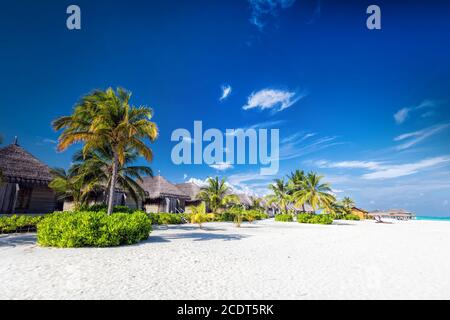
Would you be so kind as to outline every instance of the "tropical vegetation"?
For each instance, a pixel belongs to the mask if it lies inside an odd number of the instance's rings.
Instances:
[[[14,215],[9,217],[0,217],[0,234],[16,233],[29,232],[34,232],[37,228],[37,224],[44,218],[40,216],[32,217],[34,216]]]
[[[198,199],[206,202],[206,204],[213,213],[217,213],[219,209],[228,207],[226,206],[239,203],[239,198],[235,195],[231,193],[231,191],[224,178],[220,179],[217,177],[214,178],[208,178],[206,186],[202,188],[202,189],[198,195]]]
[[[121,88],[114,90],[110,88],[104,91],[97,90],[83,97],[75,107],[72,115],[58,118],[53,123],[54,130],[62,131],[58,141],[57,150],[61,151],[78,142],[83,142],[82,154],[84,159],[94,159],[103,163],[96,163],[96,169],[100,168],[104,175],[101,179],[103,184],[108,188],[107,213],[112,214],[114,203],[114,195],[118,181],[121,182],[120,173],[121,169],[126,165],[128,155],[132,152],[143,157],[150,162],[153,158],[152,150],[145,144],[145,140],[152,142],[158,137],[158,130],[156,124],[150,121],[153,111],[145,106],[136,107],[130,104],[131,93]],[[94,181],[94,185],[87,184],[86,192],[97,186],[98,181]],[[121,181],[135,188],[126,178]]]
[[[148,238],[151,231],[151,220],[144,212],[126,213],[120,213],[108,214],[105,212],[64,212],[54,213],[46,217],[37,224],[37,240],[39,245],[49,247],[71,248],[78,247],[109,247],[123,245],[128,245],[137,243]]]

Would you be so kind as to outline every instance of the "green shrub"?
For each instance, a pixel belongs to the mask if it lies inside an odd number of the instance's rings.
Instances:
[[[327,214],[317,214],[319,215],[313,214],[304,213],[302,214],[298,214],[297,217],[297,222],[301,223],[320,224],[332,224],[333,222],[333,218],[331,215]]]
[[[14,215],[10,217],[0,217],[0,234],[5,233],[33,232],[36,231],[37,224],[44,218],[41,216],[32,216],[18,215]]]
[[[148,238],[151,231],[151,222],[146,213],[138,211],[132,214],[122,213],[116,213],[108,216],[105,212],[72,212],[54,213],[44,218],[38,225],[38,230],[37,234],[38,244],[42,246],[59,247],[106,247],[137,243]]]
[[[151,220],[152,224],[157,225],[181,224],[185,223],[184,219],[182,218],[186,218],[189,216],[185,214],[165,213],[150,213],[149,216]],[[188,222],[191,219],[187,219]]]
[[[275,221],[284,222],[292,222],[293,220],[293,219],[292,215],[288,214],[279,214],[275,216]]]
[[[235,218],[235,213],[229,211],[225,211],[217,216],[217,221],[226,222],[233,222]]]
[[[347,214],[337,217],[342,220],[350,220],[359,221],[360,219],[360,217],[356,215],[352,214]]]
[[[82,205],[78,207],[76,211],[83,212],[107,212],[107,205],[103,204],[95,204],[91,205]],[[113,213],[132,213],[136,211],[137,210],[128,207],[126,206],[118,205],[113,207]]]

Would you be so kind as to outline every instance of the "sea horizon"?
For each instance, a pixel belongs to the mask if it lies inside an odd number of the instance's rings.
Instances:
[[[415,220],[420,220],[437,221],[450,221],[450,216],[416,216]]]

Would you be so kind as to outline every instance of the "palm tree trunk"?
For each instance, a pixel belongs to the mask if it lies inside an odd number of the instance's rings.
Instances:
[[[114,201],[115,187],[117,178],[118,168],[118,157],[116,152],[114,152],[114,156],[112,170],[112,174],[110,186],[108,201],[108,212],[107,210],[108,215],[112,214],[113,211]]]

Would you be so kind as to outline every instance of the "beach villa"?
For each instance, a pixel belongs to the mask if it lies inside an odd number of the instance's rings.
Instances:
[[[19,146],[16,138],[12,144],[0,149],[0,171],[2,172],[3,180],[0,184],[0,214],[29,213],[49,213],[54,211],[57,207],[56,196],[53,190],[48,187],[48,185],[52,179],[50,168],[20,146]]]
[[[356,207],[352,207],[351,209],[351,213],[354,215],[358,216],[361,220],[366,219],[368,219],[369,216],[368,215],[369,212],[365,210]]]
[[[190,212],[189,207],[192,206],[196,206],[200,205],[203,201],[198,199],[198,195],[201,191],[201,187],[196,184],[192,182],[186,182],[188,183],[184,183],[176,184],[176,187],[184,193],[189,196],[189,199],[184,200],[185,202],[185,208],[186,212]]]
[[[156,213],[160,212],[177,213],[185,212],[186,201],[190,201],[191,197],[176,186],[163,177],[159,175],[152,177],[144,177],[141,185],[145,191],[146,194],[143,206],[147,213]]]

